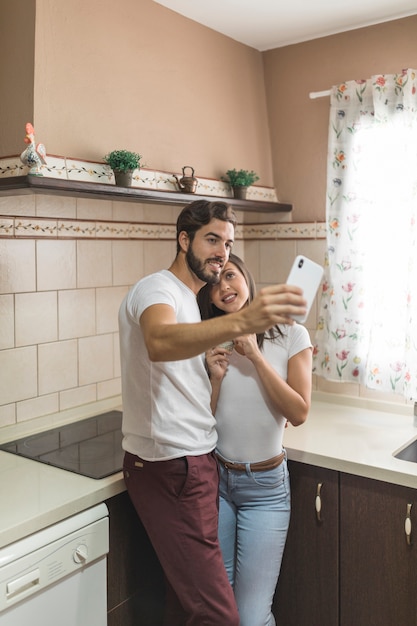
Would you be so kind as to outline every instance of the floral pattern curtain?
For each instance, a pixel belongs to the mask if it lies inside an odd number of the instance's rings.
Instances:
[[[327,246],[324,278],[314,352],[314,373],[333,381],[358,382],[370,388],[401,394],[410,399],[417,399],[417,89],[416,70],[409,69],[393,75],[378,75],[363,81],[350,81],[332,88],[329,133],[326,212]]]

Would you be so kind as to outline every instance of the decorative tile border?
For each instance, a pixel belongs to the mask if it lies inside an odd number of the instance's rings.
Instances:
[[[96,234],[97,226],[96,222],[92,221],[59,220],[57,228],[58,236],[60,238],[92,239],[96,238]]]
[[[326,223],[324,222],[319,222],[321,223],[317,223],[317,235],[316,233],[317,238],[324,239],[327,237],[326,227]]]
[[[1,218],[0,221],[0,237],[9,236],[9,237],[14,235],[14,221],[16,221],[12,218]]]
[[[57,179],[64,179],[68,178],[67,174],[67,170],[65,160],[59,157],[49,156],[48,154],[47,159],[47,163],[42,165],[41,168],[43,175],[49,177]]]
[[[0,219],[0,237],[9,237],[99,239],[176,239],[175,225],[169,225],[129,222],[115,222],[103,220],[92,221],[71,219],[24,218],[13,217]],[[98,163],[67,157],[47,155],[47,163],[41,167],[44,176],[75,181],[86,181],[114,185],[113,171],[104,163]],[[250,240],[295,239],[321,239],[326,237],[326,223],[291,223],[253,224],[245,224],[238,226],[235,233],[237,239]],[[132,186],[137,188],[178,192],[178,187],[173,174],[142,168],[134,172]],[[229,185],[219,180],[198,178],[197,192],[201,195],[230,198],[231,194]],[[21,164],[19,156],[0,158],[0,179],[16,176],[22,176],[28,174],[28,167]],[[252,200],[278,202],[275,189],[253,186],[248,189],[247,199]],[[176,177],[181,178],[181,174],[177,172]]]
[[[20,161],[18,157],[8,157],[0,159],[0,177],[3,178],[26,175],[28,172],[28,167],[24,166]]]
[[[116,222],[101,220],[78,220],[70,219],[30,218],[12,217],[0,219],[0,238],[53,238],[63,239],[67,238],[76,239],[119,239],[176,240],[176,224],[170,224],[131,222]],[[325,239],[325,224],[319,223],[287,223],[277,224],[242,224],[237,226],[235,234],[237,240]]]
[[[73,181],[77,181],[101,183],[114,183],[112,171],[104,164],[93,163],[76,159],[65,158],[66,179]]]
[[[41,219],[32,219],[15,219],[15,224],[14,231],[15,237],[29,237],[33,238],[50,237],[57,237],[57,224],[55,220]]]
[[[68,157],[63,157],[52,155],[46,155],[46,164],[41,165],[41,172],[43,176],[57,179],[61,178],[73,181],[91,182],[114,185],[114,176],[110,167],[104,163],[99,163]],[[178,186],[173,173],[142,168],[134,171],[132,186],[141,189],[160,190],[172,192],[179,192]],[[230,188],[228,184],[218,180],[196,177],[198,181],[197,192],[202,195],[228,198],[232,197]],[[4,178],[27,175],[29,168],[21,163],[19,156],[0,158],[0,179]],[[275,190],[267,187],[252,186],[248,190],[247,199],[252,200],[278,202]],[[180,179],[183,174],[177,173],[176,176]]]
[[[171,240],[175,240],[176,236],[176,229],[175,225],[171,225],[130,223],[97,223],[96,234],[97,238],[126,239],[151,239],[159,240],[164,239]]]
[[[124,239],[131,239],[134,231],[132,227],[132,224],[128,223],[106,222],[107,223],[100,222],[96,222],[96,237],[99,238]]]
[[[325,224],[313,223],[293,223],[265,224],[244,225],[243,239],[247,240],[278,239],[314,239],[326,237]]]

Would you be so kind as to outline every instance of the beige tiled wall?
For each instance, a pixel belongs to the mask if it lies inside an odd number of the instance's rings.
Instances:
[[[117,314],[120,303],[129,287],[144,274],[168,266],[175,254],[175,225],[178,209],[108,201],[28,195],[0,199],[1,220],[8,223],[8,232],[0,235],[0,428],[108,399],[120,397],[120,373]],[[145,231],[143,239],[119,238],[113,231],[110,237],[97,239],[97,233],[108,224],[113,227],[117,222],[141,224]],[[169,224],[170,231],[164,240],[159,239],[158,230],[163,223]],[[20,230],[25,222],[24,235]]]
[[[0,428],[90,405],[112,399],[120,400],[120,373],[117,314],[120,303],[129,287],[143,275],[169,266],[175,254],[175,222],[180,209],[173,207],[36,195],[0,198],[0,285]],[[234,251],[244,258],[253,272],[258,286],[285,281],[295,254],[303,253],[320,263],[324,260],[325,242],[322,225],[281,223],[265,224],[264,215],[257,224],[244,223],[238,228]],[[314,381],[316,390],[359,397],[375,397],[375,393],[353,384],[337,384],[318,379]],[[317,301],[306,323],[313,340],[317,319]],[[383,398],[388,401],[401,402],[397,397]]]

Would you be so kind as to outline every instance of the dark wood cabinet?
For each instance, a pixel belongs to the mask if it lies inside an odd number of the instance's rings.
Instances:
[[[274,610],[277,626],[337,626],[339,613],[338,606],[339,589],[338,584],[339,500],[338,472],[290,461],[289,466],[291,480],[292,506],[291,520],[278,584],[274,602]],[[316,508],[316,497],[321,506],[319,513]]]
[[[289,461],[292,496],[292,510],[290,526],[274,602],[274,612],[277,626],[417,626],[417,490],[297,462]],[[110,550],[108,558],[108,626],[162,626],[164,597],[164,584],[162,570],[145,531],[137,516],[126,492],[106,501],[110,518]]]
[[[342,473],[340,480],[340,626],[358,626],[367,624],[378,626],[416,626],[417,622],[417,490],[383,482]],[[405,528],[408,515],[407,527],[413,529],[408,543]]]
[[[417,490],[296,462],[289,462],[292,493],[292,516],[281,571],[274,602],[274,612],[278,626],[417,626]],[[319,491],[321,504],[320,517],[317,513],[316,498]]]
[[[162,626],[165,587],[161,567],[144,528],[136,514],[126,491],[106,501],[109,512],[110,546],[107,563],[108,626]]]

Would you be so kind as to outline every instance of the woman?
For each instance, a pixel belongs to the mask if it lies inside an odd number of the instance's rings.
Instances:
[[[217,452],[220,471],[219,537],[226,569],[234,591],[240,615],[240,626],[272,626],[276,623],[271,611],[273,598],[278,578],[290,517],[290,486],[286,458],[282,445],[284,431],[287,421],[294,426],[302,424],[307,418],[311,400],[312,348],[307,330],[302,326],[296,324],[270,328],[266,333],[237,337],[229,348],[225,343],[206,352],[206,361],[212,384],[212,409],[216,417],[218,436]],[[242,260],[231,253],[229,260],[222,270],[220,281],[217,285],[207,285],[198,293],[198,301],[203,319],[238,311],[252,300],[255,294],[254,281]]]

